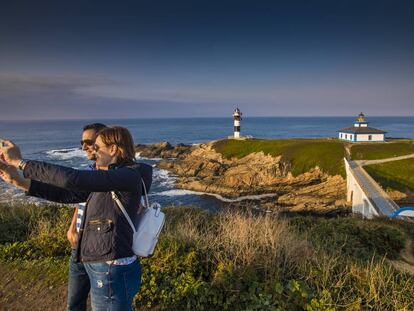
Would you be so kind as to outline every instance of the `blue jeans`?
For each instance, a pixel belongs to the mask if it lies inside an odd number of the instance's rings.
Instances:
[[[132,300],[139,289],[141,284],[141,266],[138,259],[128,265],[118,265],[108,264],[105,262],[83,263],[89,277],[91,286],[91,297],[92,309],[95,311],[126,311],[131,310]]]
[[[72,251],[69,263],[68,291],[67,306],[67,311],[86,311],[87,301],[88,296],[90,289],[90,282],[89,277],[83,263],[82,262],[76,263],[75,260],[76,254],[76,250],[72,250]]]

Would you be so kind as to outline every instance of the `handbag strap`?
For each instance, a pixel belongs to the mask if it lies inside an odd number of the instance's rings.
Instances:
[[[145,183],[142,178],[141,178],[144,191],[146,203],[146,208],[149,208],[149,203],[147,191]]]
[[[134,233],[136,232],[136,230],[135,226],[131,220],[121,201],[120,201],[118,197],[114,191],[111,191],[111,193],[112,197],[117,204],[120,209],[126,218]],[[146,202],[147,205],[146,208],[150,207],[149,206],[149,202],[146,187],[144,182],[142,178],[141,179],[143,185]]]

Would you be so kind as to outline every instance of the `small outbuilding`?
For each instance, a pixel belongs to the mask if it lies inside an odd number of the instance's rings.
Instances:
[[[385,142],[385,131],[375,128],[368,126],[369,122],[366,121],[365,116],[361,111],[353,126],[345,128],[338,130],[338,139],[353,142]]]

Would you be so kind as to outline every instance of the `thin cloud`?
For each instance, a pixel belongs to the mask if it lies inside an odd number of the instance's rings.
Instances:
[[[44,75],[0,74],[0,95],[1,119],[32,118],[73,118],[89,116],[112,117],[140,117],[217,116],[222,116],[234,106],[238,106],[251,116],[260,115],[268,116],[273,115],[352,115],[361,111],[369,111],[371,115],[400,114],[413,115],[412,97],[414,99],[414,89],[411,80],[401,82],[394,80],[366,81],[354,81],[336,79],[312,81],[307,80],[297,81],[270,82],[262,85],[242,86],[229,83],[221,85],[182,85],[165,83],[156,88],[144,80],[140,83],[124,82],[106,77],[77,75],[58,76]]]
[[[111,80],[98,77],[76,76],[72,75],[68,76],[32,75],[22,74],[4,74],[0,74],[0,94],[17,94],[15,95],[26,93],[54,93],[58,91],[73,92],[78,88],[108,83]]]
[[[135,101],[172,101],[187,104],[228,102],[233,103],[261,103],[295,102],[305,104],[317,103],[314,108],[321,106],[325,107],[345,100],[350,105],[370,102],[374,105],[383,104],[397,100],[404,106],[407,101],[414,97],[414,89],[411,82],[395,82],[384,81],[380,82],[364,81],[353,82],[339,80],[314,83],[309,82],[280,85],[258,87],[254,85],[250,88],[224,85],[220,87],[207,87],[193,86],[181,87],[165,85],[156,89],[148,88],[140,85],[124,84],[120,83],[92,85],[77,87],[74,92],[80,95],[101,98]]]

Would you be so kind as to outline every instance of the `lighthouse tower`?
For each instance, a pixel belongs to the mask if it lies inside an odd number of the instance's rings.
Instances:
[[[355,127],[368,127],[368,123],[365,118],[365,115],[361,112],[358,116],[358,118],[357,118],[355,123],[354,124]]]
[[[241,113],[239,108],[236,108],[234,111],[233,115],[234,123],[234,138],[240,138],[240,124],[242,113]]]

